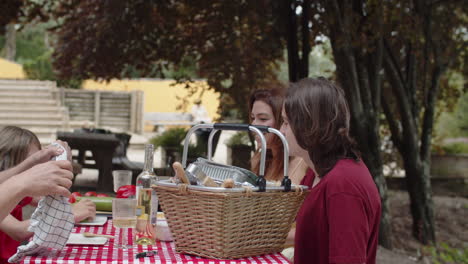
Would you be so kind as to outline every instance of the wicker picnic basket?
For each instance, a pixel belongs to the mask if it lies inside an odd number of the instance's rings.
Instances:
[[[187,134],[185,141],[182,166],[186,167],[187,149],[187,143],[194,130],[202,128],[213,128],[208,144],[211,144],[212,135],[218,130],[248,130],[258,133],[262,140],[262,152],[266,153],[265,139],[262,132],[273,132],[282,138],[285,150],[285,186],[279,187],[273,187],[261,186],[253,188],[221,188],[179,184],[175,184],[168,181],[160,181],[154,186],[174,239],[177,252],[210,258],[221,259],[232,259],[267,254],[281,251],[284,247],[285,240],[298,211],[308,191],[306,186],[289,185],[287,175],[288,149],[286,141],[279,131],[266,127],[232,124],[201,124],[193,127]],[[265,158],[264,154],[262,154],[259,179],[263,181]],[[207,156],[211,160],[211,147]],[[216,174],[208,176],[216,178]]]

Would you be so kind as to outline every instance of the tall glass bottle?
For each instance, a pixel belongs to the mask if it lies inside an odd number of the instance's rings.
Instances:
[[[158,179],[153,169],[153,164],[154,146],[151,144],[145,144],[145,157],[144,168],[141,174],[137,177],[136,182],[137,208],[137,222],[135,238],[136,243],[140,245],[155,245],[157,215],[158,203],[158,199],[156,194],[151,187]]]

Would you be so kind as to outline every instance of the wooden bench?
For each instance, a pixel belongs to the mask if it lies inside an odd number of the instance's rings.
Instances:
[[[172,112],[149,112],[144,114],[144,119],[145,123],[150,124],[154,126],[154,131],[158,131],[160,127],[171,126],[169,125],[178,126],[183,126],[181,125],[192,126],[198,123],[193,122],[193,118],[192,114],[188,113]]]

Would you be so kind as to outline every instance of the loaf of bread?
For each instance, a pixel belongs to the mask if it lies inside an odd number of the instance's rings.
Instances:
[[[222,187],[227,188],[233,188],[234,186],[234,180],[232,179],[225,179],[222,185]]]

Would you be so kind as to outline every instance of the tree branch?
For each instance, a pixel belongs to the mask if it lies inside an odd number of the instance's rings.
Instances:
[[[432,132],[434,120],[435,104],[437,97],[439,85],[439,81],[442,74],[445,70],[445,67],[437,64],[432,74],[431,83],[428,93],[427,100],[427,105],[425,106],[425,110],[423,120],[423,124],[421,136],[421,148],[420,150],[421,160],[427,160],[430,155],[430,148],[432,136]]]
[[[360,53],[360,51],[356,51],[355,53],[355,57],[358,60],[356,64],[357,64],[358,75],[359,87],[361,94],[361,103],[365,109],[367,109],[368,110],[364,112],[369,116],[374,116],[376,111],[379,109],[375,109],[371,99],[372,98],[370,92],[371,89],[369,83],[369,74],[365,66],[364,57],[362,54],[356,54],[356,53]]]
[[[355,59],[352,49],[352,40],[350,36],[351,31],[349,27],[348,16],[342,16],[341,9],[352,10],[351,8],[341,7],[336,0],[332,1],[325,1],[325,5],[327,5],[326,10],[328,10],[328,17],[329,21],[335,21],[338,23],[333,23],[329,22],[329,25],[331,41],[334,56],[337,61],[341,61],[341,63],[337,63],[337,67],[342,67],[345,69],[337,71],[342,73],[340,78],[341,80],[343,89],[348,90],[346,94],[348,98],[354,106],[352,108],[352,114],[359,118],[363,115],[363,110],[361,102],[361,96],[359,86],[359,79],[356,67]],[[346,0],[344,4],[349,4]]]
[[[405,79],[402,72],[400,66],[399,68],[399,63],[392,49],[391,50],[391,45],[385,37],[384,39],[384,47],[386,55],[388,56],[391,61],[391,64],[395,65],[395,73],[398,75],[396,75],[400,81],[403,87],[403,90],[406,91],[405,83]]]
[[[411,107],[412,113],[413,118],[415,119],[416,127],[418,127],[419,114],[420,108],[418,103],[416,90],[417,84],[417,78],[415,61],[416,61],[413,49],[413,45],[408,41],[407,47],[407,51],[406,58],[407,56],[406,75],[406,81],[408,89],[408,96],[410,100]]]
[[[424,23],[423,28],[424,36],[426,37],[425,42],[424,40],[423,54],[423,58],[428,58],[424,60],[424,62],[422,72],[422,76],[423,82],[422,80],[423,100],[423,104],[426,105],[427,103],[427,76],[429,59],[429,53],[430,45],[432,41],[430,41],[426,38],[431,34],[430,29],[430,12],[428,15],[426,12],[426,7],[423,2],[422,2],[418,4],[418,8],[416,11],[422,13],[422,17],[424,17]]]
[[[401,132],[398,124],[391,110],[388,102],[387,101],[388,99],[384,96],[382,96],[381,99],[382,103],[382,107],[387,121],[392,135],[392,140],[393,142],[400,152],[402,151],[402,147]]]
[[[288,57],[289,81],[294,82],[298,81],[298,67],[299,61],[298,54],[297,31],[297,26],[294,0],[288,0],[284,2],[287,14],[287,18],[286,33]]]
[[[369,74],[369,81],[371,89],[372,96],[373,106],[376,111],[379,111],[381,102],[380,97],[381,99],[382,81],[382,76],[381,72],[383,69],[383,41],[382,37],[383,31],[383,19],[377,19],[376,24],[377,22],[376,28],[373,32],[377,32],[378,36],[375,42],[374,47],[375,51],[369,54],[367,66]],[[377,8],[375,17],[380,18],[382,17],[383,10],[383,6],[382,1],[378,1],[374,8]]]
[[[364,113],[370,117],[375,116],[375,113],[381,109],[375,107],[372,98],[372,92],[375,87],[371,87],[370,80],[371,78],[370,73],[375,74],[375,71],[370,70],[371,68],[367,66],[368,58],[373,55],[374,46],[372,46],[372,42],[370,42],[365,50],[360,46],[354,45],[356,46],[353,50],[354,57],[356,62],[356,67],[358,76],[359,88],[361,96],[361,103],[365,109],[369,109]],[[369,13],[364,12],[362,0],[353,0],[353,6],[352,10],[355,17],[359,17],[361,22],[362,22],[357,31],[365,34],[371,39],[373,38],[373,34],[378,34],[381,32],[369,29],[371,28],[365,28],[363,24],[369,23],[368,20],[373,16]],[[378,68],[377,73],[381,68],[381,64],[379,65],[373,65],[374,68]]]
[[[309,56],[311,48],[310,43],[309,21],[310,5],[310,0],[304,0],[302,5],[303,9],[301,25],[302,43],[302,52],[301,65],[300,74],[299,78],[303,78],[308,77],[309,73]]]
[[[414,145],[409,147],[413,148],[417,148],[418,141],[417,138],[418,132],[413,119],[411,112],[411,107],[405,92],[403,80],[399,78],[398,69],[397,71],[398,65],[394,63],[391,57],[388,49],[386,48],[384,52],[384,68],[389,81],[393,92],[399,107],[399,110],[402,121],[403,129],[402,137],[409,139],[407,142]]]

